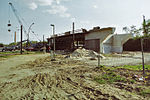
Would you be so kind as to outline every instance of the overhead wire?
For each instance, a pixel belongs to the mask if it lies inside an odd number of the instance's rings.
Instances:
[[[23,29],[25,33],[28,38],[28,34],[26,30],[24,25],[26,25],[28,27],[28,26],[25,20],[23,17],[21,17],[21,15],[17,11],[14,6],[12,5],[12,3],[9,3],[20,25],[23,25]],[[32,34],[34,34],[35,37],[36,37],[38,40],[41,41],[36,34],[32,31],[32,29],[31,29]],[[22,21],[24,22],[24,25],[23,25]],[[21,21],[21,20],[23,20]],[[9,13],[10,13],[10,12]],[[20,18],[21,18],[21,19]]]

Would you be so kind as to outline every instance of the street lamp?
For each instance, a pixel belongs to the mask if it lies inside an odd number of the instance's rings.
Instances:
[[[53,27],[53,44],[54,42],[53,47],[53,58],[55,61],[55,55],[54,57],[55,49],[55,25],[53,24],[49,25]]]
[[[28,37],[27,36],[28,40],[27,38],[28,45],[29,47],[29,35],[32,25],[34,25],[34,23],[33,23],[29,26],[28,31],[28,35],[27,33]]]

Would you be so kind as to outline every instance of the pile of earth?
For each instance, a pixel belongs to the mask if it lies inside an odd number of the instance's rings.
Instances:
[[[83,58],[96,59],[99,57],[103,59],[105,59],[105,58],[102,54],[98,54],[98,53],[92,50],[88,50],[83,48],[78,48],[80,49],[76,49],[70,56],[73,58]]]

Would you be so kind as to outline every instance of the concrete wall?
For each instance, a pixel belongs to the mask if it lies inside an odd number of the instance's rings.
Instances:
[[[110,44],[103,44],[103,52],[101,53],[107,54],[112,52],[112,45]]]
[[[113,52],[122,53],[123,49],[123,45],[128,39],[132,38],[132,34],[113,34],[111,35],[110,35],[104,40],[102,44],[103,50],[102,54],[103,53],[112,53]]]
[[[113,38],[112,38],[114,34],[112,34],[108,36],[107,37],[102,43],[102,51],[103,49],[102,53],[111,53],[112,52],[112,48]]]
[[[89,33],[85,35],[85,40],[99,39],[100,39],[100,52],[103,52],[103,45],[102,47],[103,44],[102,43],[109,35],[114,33],[115,28],[105,28],[107,29],[102,29],[98,31],[93,32],[95,31],[91,32],[89,32]],[[92,44],[91,43],[91,45],[92,45]]]
[[[128,40],[134,36],[131,34],[115,34],[113,37],[112,51],[113,52],[117,52],[121,53],[123,50],[123,44]]]

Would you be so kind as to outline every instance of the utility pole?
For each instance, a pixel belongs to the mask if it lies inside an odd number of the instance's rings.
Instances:
[[[142,58],[142,62],[143,72],[143,76],[145,76],[145,71],[144,60],[144,56],[143,43],[143,38],[141,38],[141,46]]]
[[[55,60],[55,25],[53,24],[50,25],[53,27],[53,44],[54,42],[53,49],[53,59],[51,60]]]
[[[141,47],[142,57],[142,61],[143,73],[143,78],[145,75],[145,71],[144,60],[144,56],[143,43],[143,38],[141,38]],[[143,18],[143,34],[146,35],[147,34],[146,31],[145,24],[146,26],[145,17],[144,15]]]
[[[97,58],[98,56],[98,67],[101,66],[100,63],[100,56],[101,58],[100,53],[100,47],[98,53],[98,54]]]
[[[43,37],[43,48],[45,46],[44,41],[44,34]]]
[[[145,16],[143,14],[143,35],[147,35],[146,29],[146,25]]]
[[[74,23],[73,21],[72,28],[73,39],[73,51],[75,47],[74,46],[75,46],[74,43],[75,39],[74,32]]]
[[[14,43],[16,43],[16,32],[15,30],[14,39]]]
[[[22,54],[22,37],[23,25],[21,25],[21,45],[20,50],[20,54]]]
[[[44,41],[44,34],[43,37],[43,52],[45,55],[46,51],[46,47]]]

